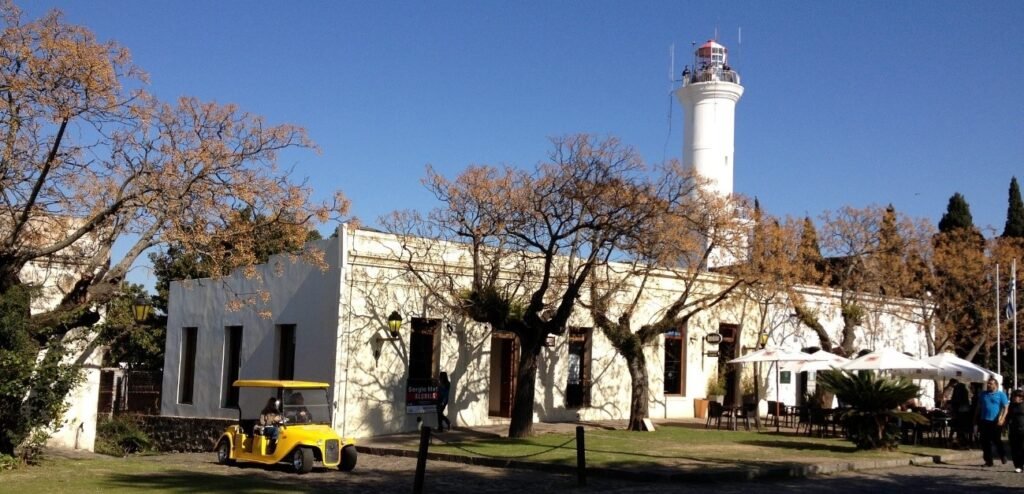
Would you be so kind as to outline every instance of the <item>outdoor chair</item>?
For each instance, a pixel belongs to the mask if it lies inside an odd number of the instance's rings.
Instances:
[[[767,407],[766,422],[771,422],[771,425],[779,425],[779,417],[781,414],[783,405],[776,401],[769,400],[767,403]]]
[[[710,401],[709,404],[705,429],[709,428],[713,420],[716,424],[716,428],[721,429],[721,420],[725,411],[724,406],[716,401]]]
[[[757,403],[744,403],[741,407],[734,410],[734,415],[733,420],[736,421],[736,425],[738,426],[738,421],[742,419],[746,430],[750,430],[750,417],[757,413]]]

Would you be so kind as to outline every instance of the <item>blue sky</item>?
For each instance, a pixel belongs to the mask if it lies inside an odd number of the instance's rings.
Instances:
[[[954,191],[966,195],[977,225],[1003,228],[1010,176],[1024,176],[1024,2],[1011,0],[976,2],[940,0],[766,2],[601,1],[469,2],[76,1],[19,2],[32,18],[53,6],[64,10],[68,21],[90,27],[101,38],[123,43],[151,77],[151,91],[168,100],[184,94],[234,104],[274,121],[304,125],[323,152],[289,152],[282,162],[311,183],[321,198],[340,188],[353,200],[353,213],[370,226],[392,209],[428,209],[436,205],[419,183],[428,162],[450,176],[476,162],[529,167],[545,157],[549,136],[581,132],[619,136],[651,162],[680,157],[682,113],[669,92],[669,45],[676,44],[676,73],[690,58],[692,44],[715,36],[726,46],[747,90],[737,108],[735,190],[758,199],[772,214],[804,216],[847,205],[893,204],[900,211],[937,222]]]

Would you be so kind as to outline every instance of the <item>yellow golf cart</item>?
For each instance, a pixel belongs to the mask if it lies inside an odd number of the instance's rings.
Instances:
[[[297,473],[307,473],[317,465],[349,472],[356,466],[357,454],[354,439],[339,437],[331,425],[331,401],[327,393],[328,383],[281,380],[238,380],[232,384],[238,388],[239,423],[226,428],[215,449],[219,464],[232,464],[236,461],[246,461],[269,465],[287,461]],[[269,407],[274,408],[273,413],[280,419],[274,424],[259,424],[260,414]]]

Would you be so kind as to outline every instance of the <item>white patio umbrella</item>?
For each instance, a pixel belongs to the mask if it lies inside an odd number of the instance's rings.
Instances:
[[[808,361],[787,363],[784,367],[785,370],[791,371],[796,373],[805,372],[814,372],[839,368],[851,360],[824,350],[819,350],[809,355],[814,359]]]
[[[811,354],[800,352],[788,352],[780,349],[772,348],[763,348],[727,362],[729,364],[740,364],[760,362],[807,362],[814,359]],[[777,368],[776,373],[776,402],[778,402],[779,394],[779,373]],[[780,427],[778,421],[776,421],[777,433]]]
[[[935,370],[926,370],[910,373],[913,377],[938,378],[955,378],[964,382],[985,382],[990,377],[995,377],[1000,383],[1003,377],[990,370],[958,357],[952,353],[946,352],[923,359],[922,361],[935,366]]]
[[[938,370],[935,366],[929,363],[916,359],[896,350],[888,348],[883,348],[854,359],[841,367],[842,370],[850,371],[863,370],[879,370],[900,371],[905,374],[916,372],[932,372]]]

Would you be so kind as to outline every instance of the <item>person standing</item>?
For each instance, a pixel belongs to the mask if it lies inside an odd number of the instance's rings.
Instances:
[[[1013,391],[1011,402],[1008,409],[1008,418],[1009,439],[1012,459],[1015,468],[1015,472],[1020,473],[1024,472],[1024,389],[1017,389]]]
[[[952,389],[950,398],[948,402],[950,412],[952,419],[952,428],[955,433],[957,446],[961,448],[968,448],[972,444],[971,433],[973,418],[972,414],[970,394],[966,385],[954,379],[950,379],[950,386]]]
[[[444,413],[449,401],[449,396],[451,384],[447,372],[441,372],[439,376],[438,391],[437,414],[437,421],[438,433],[444,430],[446,424],[448,430],[451,430],[450,420],[446,417]]]
[[[1007,415],[1009,400],[1006,395],[999,387],[998,383],[994,377],[990,377],[987,381],[985,390],[978,396],[978,402],[976,418],[981,438],[981,445],[983,452],[984,466],[989,467],[993,466],[994,453],[998,453],[1003,464],[1007,462],[1004,446],[1001,439],[1001,431]]]

